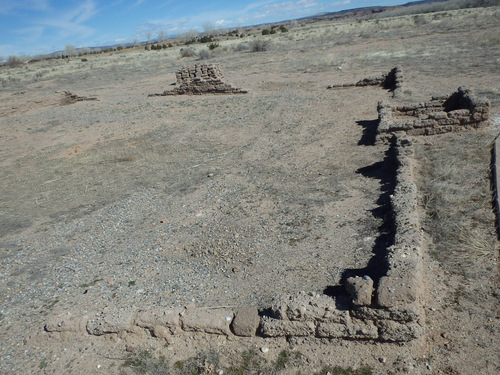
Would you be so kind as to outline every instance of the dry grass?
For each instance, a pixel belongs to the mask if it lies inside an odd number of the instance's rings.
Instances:
[[[498,243],[495,231],[491,224],[495,219],[492,210],[492,200],[493,194],[490,188],[490,174],[491,152],[494,135],[490,130],[476,133],[450,134],[431,139],[432,144],[420,145],[418,153],[422,175],[419,188],[423,206],[426,212],[425,228],[434,240],[432,255],[448,270],[459,273],[474,273],[473,266],[495,259],[498,253]]]

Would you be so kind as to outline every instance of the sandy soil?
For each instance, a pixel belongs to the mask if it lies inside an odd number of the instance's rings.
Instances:
[[[195,58],[181,59],[178,46],[161,52],[131,51],[109,55],[88,56],[88,60],[48,61],[0,71],[4,84],[0,92],[0,191],[1,323],[0,368],[1,373],[120,373],[128,344],[174,361],[196,355],[201,349],[214,348],[228,364],[247,349],[270,348],[260,355],[271,362],[284,348],[302,355],[282,373],[315,373],[326,365],[358,368],[366,364],[376,373],[455,374],[496,374],[500,370],[498,347],[498,253],[495,249],[476,264],[479,275],[458,274],[429,255],[425,255],[427,332],[421,340],[402,345],[374,342],[298,340],[179,335],[169,346],[159,339],[136,335],[111,338],[75,335],[67,340],[49,336],[43,328],[49,315],[68,310],[91,313],[128,307],[181,306],[192,303],[206,307],[250,305],[265,309],[276,294],[304,291],[322,292],[339,284],[343,275],[363,273],[371,260],[377,239],[383,238],[388,211],[384,197],[392,171],[386,144],[374,142],[378,100],[392,100],[391,93],[376,87],[327,90],[327,85],[353,81],[387,72],[395,65],[403,66],[407,100],[416,101],[466,85],[491,99],[493,116],[500,119],[500,48],[498,42],[498,8],[454,12],[437,18],[429,15],[426,30],[414,25],[411,17],[337,24],[317,23],[274,36],[268,52],[256,53],[231,51],[231,46],[244,41],[220,41],[222,48],[208,62],[221,64],[228,83],[249,91],[247,95],[152,97],[146,95],[168,89],[179,67],[197,62]],[[63,101],[65,91],[97,99],[68,105]],[[484,231],[494,238],[495,217],[490,209]],[[447,138],[422,141],[424,146],[439,147]],[[480,183],[489,187],[488,175],[480,175]],[[486,130],[493,138],[496,128]],[[460,24],[449,23],[452,15]],[[45,72],[35,81],[37,71]],[[491,160],[480,159],[487,166]]]

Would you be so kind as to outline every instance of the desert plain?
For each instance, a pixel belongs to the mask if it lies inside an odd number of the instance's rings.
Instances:
[[[176,40],[171,48],[147,51],[143,46],[100,54],[40,61],[0,69],[0,291],[0,374],[70,374],[170,373],[196,357],[198,361],[188,369],[200,374],[261,373],[303,374],[350,373],[397,374],[497,374],[500,370],[497,218],[494,207],[495,189],[492,176],[493,143],[500,130],[500,7],[488,7],[386,17],[294,23],[284,32],[263,36],[257,27],[242,31],[243,37],[216,37],[219,46],[210,51],[201,43],[186,46]],[[96,336],[80,332],[49,332],[45,326],[53,317],[68,313],[93,315],[113,311],[196,306],[215,309],[254,306],[264,315],[276,296],[300,292],[326,294],[341,287],[346,275],[377,274],[377,259],[390,240],[390,195],[396,167],[387,141],[377,140],[378,102],[416,103],[454,91],[464,85],[491,102],[489,127],[438,135],[414,137],[419,212],[426,241],[423,269],[425,323],[423,336],[408,342],[281,337],[273,338],[180,332],[162,338],[145,331]],[[174,88],[176,70],[196,64],[218,64],[226,82],[249,93],[230,95],[148,96]],[[389,72],[396,65],[404,71],[402,94],[395,98],[390,91],[378,86],[328,89],[329,85],[348,83]],[[255,40],[266,40],[266,49],[255,53],[250,47]],[[70,101],[65,92],[96,100]],[[182,57],[185,48],[195,49],[195,56]]]

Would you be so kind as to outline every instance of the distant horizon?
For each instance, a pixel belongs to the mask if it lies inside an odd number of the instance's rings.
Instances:
[[[102,0],[3,0],[4,5],[0,8],[0,30],[2,37],[0,44],[0,61],[11,56],[30,56],[43,55],[65,50],[67,44],[78,48],[93,48],[148,41],[148,33],[154,41],[158,36],[158,32],[163,31],[167,37],[171,38],[192,30],[199,32],[205,31],[203,25],[219,29],[245,27],[261,24],[285,21],[326,13],[367,7],[404,5],[411,1],[391,0],[346,0],[330,1],[308,0],[243,0],[236,3],[217,0],[206,2],[199,0],[186,0],[180,3],[173,0],[160,2],[149,0],[116,0],[109,2]]]

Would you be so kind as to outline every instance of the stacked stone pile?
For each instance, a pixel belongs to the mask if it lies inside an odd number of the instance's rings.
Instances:
[[[177,72],[176,73],[177,82],[176,83],[177,87],[173,90],[163,92],[163,93],[149,95],[152,96],[183,95],[220,94],[243,94],[248,92],[238,88],[234,88],[230,85],[223,82],[224,77],[222,73],[219,65],[196,64],[195,66],[184,67]]]
[[[434,97],[429,101],[414,105],[394,106],[387,102],[380,102],[378,106],[379,118],[378,139],[389,139],[394,133],[401,132],[410,135],[432,135],[472,128],[477,128],[489,125],[490,113],[490,104],[487,99],[474,96],[470,89],[463,87],[459,87],[457,91],[450,96],[438,97]]]

